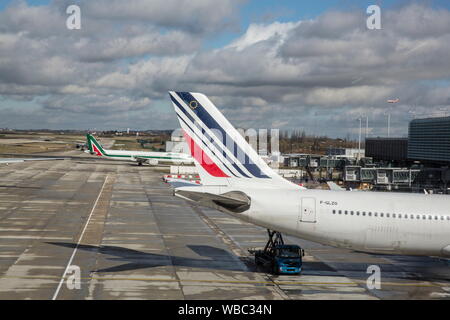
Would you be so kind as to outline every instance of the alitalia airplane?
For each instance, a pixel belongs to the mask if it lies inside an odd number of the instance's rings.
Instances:
[[[198,186],[185,186],[174,189],[176,196],[219,210],[243,220],[265,228],[319,243],[373,253],[383,253],[450,257],[450,195],[436,195],[366,192],[356,192],[304,189],[280,177],[263,161],[231,124],[205,95],[198,93],[170,91],[170,97],[199,172],[202,184]]]
[[[181,153],[163,152],[130,151],[120,150],[110,150],[104,149],[101,145],[91,134],[87,134],[87,140],[88,150],[85,151],[98,156],[115,160],[128,161],[134,161],[138,163],[138,165],[142,165],[143,163],[147,163],[151,165],[157,165],[161,163],[180,164],[178,165],[189,164],[193,164],[193,159],[190,155]]]

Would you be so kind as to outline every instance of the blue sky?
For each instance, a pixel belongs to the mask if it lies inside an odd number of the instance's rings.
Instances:
[[[50,1],[48,0],[27,0],[26,2],[30,5],[46,5],[50,3]],[[13,0],[4,0],[0,2],[0,9],[4,9],[6,7],[11,3],[15,1]]]

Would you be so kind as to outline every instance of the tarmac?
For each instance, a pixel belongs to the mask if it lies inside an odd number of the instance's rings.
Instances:
[[[450,299],[450,270],[448,260],[425,257],[375,255],[326,246],[286,236],[284,241],[300,245],[306,250],[302,275],[272,275],[265,270],[255,266],[248,248],[263,247],[268,238],[266,230],[211,209],[203,208],[173,196],[173,189],[161,179],[163,173],[148,166],[138,166],[132,163],[101,160],[73,151],[56,155],[70,158],[63,161],[43,161],[0,165],[0,299],[227,299],[308,300],[319,299]],[[369,289],[367,267],[375,264],[381,268],[381,288]]]

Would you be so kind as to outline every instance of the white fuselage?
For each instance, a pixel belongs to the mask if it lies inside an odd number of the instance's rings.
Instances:
[[[193,164],[193,159],[190,155],[181,153],[165,152],[155,152],[139,151],[117,150],[104,150],[104,154],[102,156],[109,159],[123,161],[136,161],[145,160],[152,164],[152,162],[159,163],[187,164]]]
[[[251,205],[249,210],[234,215],[244,220],[257,225],[301,238],[329,245],[354,249],[368,252],[434,256],[450,256],[450,197],[445,195],[431,195],[396,193],[331,191],[325,190],[284,190],[277,188],[245,188],[244,192],[251,198]],[[220,187],[220,193],[240,189],[236,187]]]

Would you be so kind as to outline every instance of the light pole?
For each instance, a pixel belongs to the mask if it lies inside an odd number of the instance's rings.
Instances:
[[[390,109],[388,112],[388,118],[387,135],[389,139],[390,136],[390,122],[391,118]],[[388,103],[393,104],[397,103],[401,100],[398,98],[394,99],[391,99],[387,100]]]
[[[358,150],[357,158],[358,164],[360,160],[361,146],[361,139],[362,123],[362,118],[360,115],[359,120],[359,133]]]
[[[367,140],[368,134],[368,116],[366,116],[366,128],[365,137]]]
[[[390,113],[388,113],[387,124],[387,136],[389,139],[390,135],[390,115],[391,117]]]

